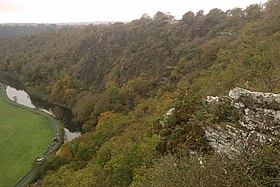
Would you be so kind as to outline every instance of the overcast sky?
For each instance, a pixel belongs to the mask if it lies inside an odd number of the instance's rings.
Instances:
[[[262,2],[266,2],[266,0],[0,0],[0,23],[20,23],[24,22],[43,23],[77,22],[108,21],[129,21],[140,18],[145,12],[151,16],[153,16],[158,11],[169,12],[179,20],[183,14],[189,11],[197,12],[199,10],[204,10],[206,13],[213,8],[219,8],[225,11],[236,7],[245,8],[249,5]]]

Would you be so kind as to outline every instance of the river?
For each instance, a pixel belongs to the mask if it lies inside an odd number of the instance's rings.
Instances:
[[[49,107],[47,104],[43,105],[39,105],[37,100],[36,104],[33,104],[29,95],[23,90],[19,90],[10,86],[7,86],[6,91],[6,93],[9,99],[20,104],[30,108],[37,108],[37,109],[45,112],[55,117],[58,117],[55,115],[50,106],[52,104],[49,104]],[[68,112],[69,114],[69,111],[62,111],[61,109],[56,113],[60,113],[60,117],[57,118],[59,118],[63,119],[64,129],[65,134],[64,139],[65,142],[72,140],[80,136],[82,134],[78,131],[73,131],[73,129],[72,129],[68,128],[67,127],[67,122],[66,118],[61,118],[61,116],[65,113],[66,116]],[[55,109],[58,110],[58,107]],[[78,129],[74,129],[74,130],[76,130]]]

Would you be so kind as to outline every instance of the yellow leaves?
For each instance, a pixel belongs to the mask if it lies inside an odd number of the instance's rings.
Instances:
[[[104,171],[109,172],[115,169],[120,167],[122,164],[120,163],[120,159],[117,158],[117,157],[113,157],[115,158],[110,160],[104,165],[104,168],[103,166]]]

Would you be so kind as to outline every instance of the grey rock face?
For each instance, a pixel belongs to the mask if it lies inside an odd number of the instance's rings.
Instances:
[[[253,92],[240,88],[234,88],[236,89],[230,90],[229,95],[225,97],[222,97],[218,100],[222,101],[226,99],[229,100],[233,108],[238,116],[238,123],[234,124],[230,123],[222,125],[220,124],[214,124],[210,126],[205,127],[205,134],[209,142],[210,146],[219,153],[223,153],[229,155],[240,152],[240,151],[252,149],[256,146],[264,145],[276,140],[276,136],[280,134],[280,94],[267,93],[257,92]],[[212,99],[208,95],[207,100],[210,105],[213,103],[208,101],[218,101],[217,96]]]

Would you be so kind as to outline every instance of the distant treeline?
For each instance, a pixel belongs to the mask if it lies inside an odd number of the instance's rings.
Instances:
[[[280,92],[280,21],[280,0],[270,0],[263,5],[257,4],[251,5],[245,9],[235,8],[225,12],[219,9],[212,9],[207,15],[200,11],[196,13],[188,12],[179,20],[175,20],[173,16],[159,12],[152,17],[144,15],[139,19],[126,23],[115,23],[107,25],[93,25],[74,27],[58,27],[49,25],[23,26],[26,33],[40,32],[34,35],[20,37],[20,26],[1,26],[0,35],[5,37],[0,38],[0,69],[16,76],[27,88],[30,94],[71,109],[75,117],[72,122],[83,125],[84,135],[79,139],[64,145],[59,155],[45,165],[41,175],[52,169],[42,182],[46,186],[56,185],[63,186],[127,186],[137,180],[141,181],[150,167],[154,166],[154,160],[168,153],[175,154],[185,146],[191,149],[209,152],[200,125],[213,120],[207,117],[204,106],[200,101],[207,95],[220,95],[237,86],[259,91]],[[160,127],[160,119],[170,107],[177,107],[178,111],[168,126]]]

